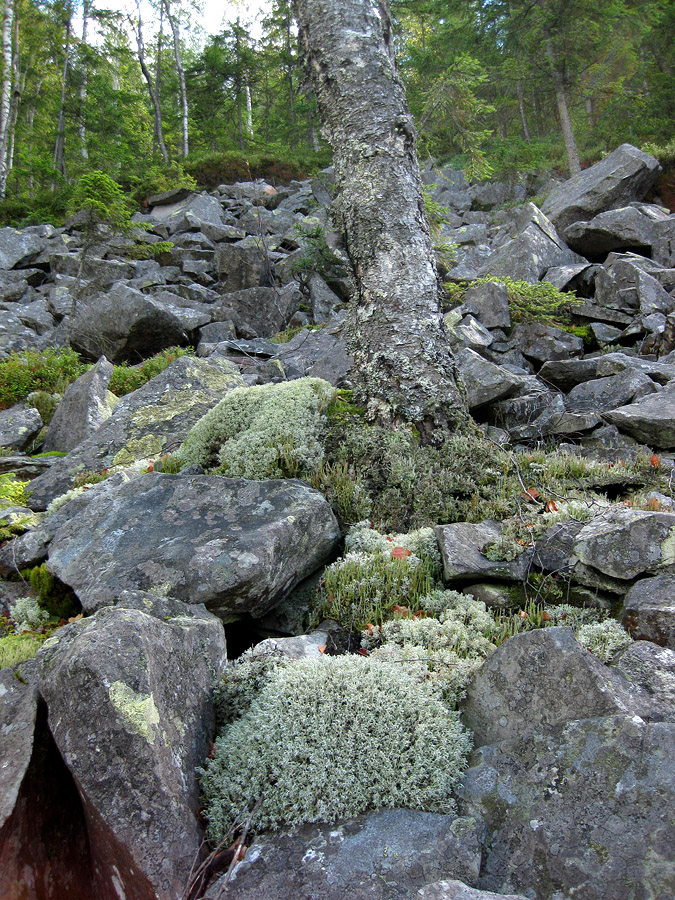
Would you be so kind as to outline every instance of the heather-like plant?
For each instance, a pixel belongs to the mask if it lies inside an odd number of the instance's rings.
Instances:
[[[195,425],[176,454],[184,466],[195,463],[224,475],[258,480],[277,477],[296,477],[316,469],[323,459],[323,448],[320,441],[325,411],[334,396],[334,388],[322,379],[304,378],[296,381],[234,389]]]
[[[341,657],[291,661],[275,669],[246,713],[227,727],[216,741],[215,757],[207,762],[202,781],[211,841],[219,842],[251,798],[264,798],[255,820],[255,828],[271,828],[352,817],[370,808],[401,807],[449,813],[455,810],[452,791],[465,768],[471,741],[457,717],[434,693],[426,681],[409,675],[401,666],[380,660],[345,655]]]
[[[588,649],[602,662],[608,663],[616,653],[630,645],[632,640],[623,627],[614,619],[608,619],[602,622],[581,625],[576,632],[576,637],[580,644]]]

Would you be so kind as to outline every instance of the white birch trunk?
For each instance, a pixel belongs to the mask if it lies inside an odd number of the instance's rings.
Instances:
[[[2,80],[0,91],[0,198],[5,199],[8,168],[8,149],[13,76],[14,72],[12,46],[13,15],[14,13],[13,0],[4,0],[2,35],[2,55],[3,59]]]
[[[182,131],[182,155],[185,159],[189,153],[188,114],[188,103],[184,68],[182,64],[180,49],[180,38],[178,25],[170,10],[170,0],[163,0],[163,4],[172,33],[174,50],[175,66],[179,84]]]

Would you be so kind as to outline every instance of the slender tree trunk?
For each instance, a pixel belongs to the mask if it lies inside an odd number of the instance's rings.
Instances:
[[[242,107],[242,88],[241,63],[241,54],[239,24],[239,20],[237,20],[235,31],[235,56],[236,74],[234,79],[236,98],[238,132],[240,151],[243,153],[245,149]]]
[[[2,80],[0,91],[0,198],[4,199],[6,195],[6,186],[8,170],[8,150],[13,76],[14,72],[12,47],[14,0],[4,0],[2,35],[2,55],[3,59]]]
[[[394,426],[399,418],[416,424],[424,441],[440,440],[467,415],[455,378],[455,368],[442,319],[439,302],[440,291],[418,169],[414,123],[406,105],[403,87],[395,68],[389,8],[386,0],[296,0],[301,46],[312,82],[325,132],[333,148],[336,184],[335,223],[343,233],[355,283],[349,346],[354,358],[354,378],[358,399],[366,404],[368,417]]]
[[[247,74],[245,85],[246,104],[247,116],[247,130],[249,138],[253,136],[252,102],[252,97],[248,72]]]
[[[524,137],[527,143],[530,143],[531,139],[526,116],[524,98],[522,83],[520,79],[517,82],[517,92],[520,114]]]
[[[555,95],[560,124],[564,140],[570,174],[572,176],[579,174],[581,170],[578,152],[569,113],[563,77],[557,64],[553,47],[551,32],[548,26],[544,24],[543,29],[545,51],[550,64],[551,74]]]
[[[7,158],[7,169],[8,173],[12,171],[14,158],[16,127],[21,100],[26,80],[28,68],[22,72],[20,71],[19,36],[19,21],[18,16],[15,16],[14,33],[14,43],[15,51],[13,57],[13,91],[10,115],[9,138],[9,144]]]
[[[83,160],[88,160],[89,157],[87,143],[86,126],[86,108],[88,81],[88,67],[87,54],[88,50],[87,45],[88,21],[90,10],[90,4],[91,0],[83,0],[83,13],[80,62],[81,66],[81,82],[79,94],[80,104],[80,114],[78,127],[80,142],[80,153]]]
[[[27,116],[28,132],[29,137],[28,146],[28,168],[29,170],[28,183],[29,199],[34,199],[34,177],[32,164],[33,160],[34,136],[34,120],[39,96],[46,76],[42,75],[39,80],[35,90],[33,102],[28,110]]]
[[[156,143],[159,148],[163,161],[168,164],[169,159],[163,136],[161,111],[158,95],[145,59],[145,50],[142,31],[142,21],[139,5],[136,29],[137,53],[141,70],[147,85],[153,109],[154,117],[154,131]]]
[[[162,73],[161,66],[161,56],[163,36],[163,29],[164,7],[163,3],[160,3],[160,18],[159,27],[157,35],[156,60],[155,87],[157,98],[161,98],[161,77]],[[157,138],[157,131],[155,127],[153,135],[153,155],[157,153],[159,149]]]
[[[189,152],[188,113],[188,103],[184,68],[182,64],[180,49],[180,41],[178,25],[170,10],[170,0],[163,0],[163,5],[171,29],[173,40],[175,65],[179,86],[181,118],[182,128],[182,154],[183,158],[187,157]]]
[[[61,88],[57,132],[53,156],[53,163],[55,171],[65,177],[66,173],[65,160],[65,106],[69,69],[69,64],[72,18],[72,4],[67,9],[68,16],[66,26],[64,62],[62,73]],[[55,188],[55,181],[51,185]]]
[[[293,80],[293,70],[291,62],[291,20],[290,13],[286,20],[285,37],[287,62],[286,63],[286,69],[289,97],[289,109],[291,130],[290,133],[290,143],[291,151],[295,152],[296,146],[295,94]]]

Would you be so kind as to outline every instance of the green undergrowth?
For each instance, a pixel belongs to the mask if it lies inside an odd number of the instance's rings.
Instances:
[[[59,397],[68,385],[91,368],[91,364],[81,360],[77,352],[69,348],[57,348],[40,352],[32,350],[14,352],[0,363],[0,409],[6,409],[25,399],[40,412],[45,424],[50,420],[58,404]],[[136,366],[125,364],[115,365],[109,388],[116,396],[122,396],[136,389],[161,372],[175,359],[192,352],[190,348],[170,347]]]
[[[513,322],[540,322],[550,324],[568,323],[575,304],[580,302],[574,292],[562,292],[546,281],[533,284],[523,281],[515,281],[507,276],[492,276],[488,275],[469,282],[448,283],[444,285],[446,294],[443,305],[445,310],[450,310],[461,304],[469,287],[494,282],[502,283],[506,286],[510,313]]]
[[[0,669],[12,667],[35,657],[42,644],[48,638],[47,634],[22,633],[24,634],[10,634],[0,637]]]

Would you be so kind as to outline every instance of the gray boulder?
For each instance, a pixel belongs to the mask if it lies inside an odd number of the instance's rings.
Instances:
[[[267,254],[262,250],[255,247],[245,248],[232,244],[223,244],[217,246],[215,256],[215,268],[222,285],[222,290],[224,294],[245,289],[270,285],[273,266]]]
[[[206,757],[215,722],[212,701],[213,676],[221,672],[226,654],[224,631],[220,621],[199,607],[164,605],[156,598],[149,611],[127,608],[109,608],[59,631],[45,644],[39,659],[41,667],[40,690],[49,710],[49,729],[74,779],[84,809],[94,876],[93,896],[148,896],[148,882],[161,900],[172,900],[181,894],[203,837],[197,819],[199,793],[195,769]]]
[[[435,532],[443,560],[443,574],[445,582],[450,584],[471,579],[487,577],[512,581],[521,581],[525,576],[531,556],[526,551],[508,561],[492,561],[482,551],[489,544],[498,544],[501,537],[501,524],[494,521],[485,521],[477,524],[463,522],[436,526]]]
[[[225,295],[222,300],[213,311],[213,318],[217,321],[232,321],[239,335],[246,338],[269,337],[285,329],[303,301],[303,296],[300,292],[297,283],[291,282],[281,287],[252,287],[231,292]]]
[[[495,891],[521,891],[529,897],[589,900],[624,900],[628,897],[661,898],[675,896],[675,869],[671,852],[675,834],[671,812],[675,801],[675,725],[660,722],[648,723],[638,716],[621,714],[570,721],[547,731],[520,736],[481,749],[474,756],[460,788],[463,813],[485,819],[480,888]],[[570,690],[564,681],[551,701],[555,704]]]
[[[580,562],[610,578],[626,582],[643,575],[672,574],[675,570],[675,513],[646,511],[620,506],[590,520],[577,534],[573,551]]]
[[[579,337],[554,326],[541,323],[519,323],[514,328],[511,335],[511,344],[522,352],[525,357],[541,363],[554,360],[561,360],[580,355],[583,351],[583,340]]]
[[[105,354],[112,362],[137,361],[168,347],[187,343],[183,321],[151,297],[121,283],[106,294],[101,294],[85,304],[79,304],[70,326],[70,344],[84,355],[94,360]]]
[[[35,348],[38,342],[36,332],[22,323],[18,313],[11,311],[3,310],[0,319],[0,359],[4,359],[12,353]]]
[[[94,367],[68,386],[61,401],[58,406],[50,423],[42,447],[43,452],[57,451],[68,452],[95,432],[112,413],[114,406],[110,401],[108,386],[113,373],[113,365],[105,357],[101,357]]]
[[[652,641],[663,646],[675,649],[675,574],[664,574],[638,581],[626,594],[621,614],[621,621],[635,639],[639,641]]]
[[[326,561],[336,549],[340,530],[324,496],[297,480],[250,481],[212,476],[165,475],[154,473],[137,477],[109,492],[97,494],[76,517],[71,518],[56,533],[49,547],[48,569],[73,589],[87,612],[112,603],[124,589],[146,590],[187,602],[201,602],[227,622],[245,613],[259,617],[273,607],[287,592]]]
[[[511,328],[511,319],[508,300],[507,286],[499,282],[487,282],[487,283],[471,286],[466,291],[463,304],[466,311],[473,314],[486,328]]]
[[[646,640],[636,640],[613,660],[612,666],[618,670],[627,680],[653,696],[656,701],[666,707],[675,708],[675,652]]]
[[[13,669],[2,669],[0,673],[0,721],[3,725],[0,729],[0,758],[3,762],[0,766],[0,848],[6,835],[4,827],[14,810],[21,785],[29,765],[33,748],[33,739],[37,709],[38,694],[35,685],[27,682],[24,677],[19,678]]]
[[[76,475],[85,471],[95,471],[130,464],[139,459],[154,459],[177,448],[185,439],[192,426],[232,388],[242,386],[243,382],[232,363],[221,358],[197,359],[184,355],[171,363],[166,370],[120,400],[112,416],[101,425],[96,432],[51,466],[49,471],[32,482],[30,503],[34,509],[44,509],[51,500],[71,489]]]
[[[455,357],[459,374],[465,389],[467,404],[470,410],[483,405],[509,396],[517,392],[523,385],[524,381],[522,377],[513,374],[505,368],[488,361],[469,348],[463,348]]]
[[[499,894],[470,887],[459,881],[443,881],[423,887],[417,894],[418,900],[527,900],[524,895],[505,894]]]
[[[541,208],[558,229],[563,230],[573,223],[582,220],[587,220],[604,211],[627,205],[633,201],[642,199],[655,183],[661,168],[657,160],[629,144],[623,144],[604,159],[565,182],[551,192]]]
[[[649,716],[655,713],[657,707],[650,695],[626,681],[620,674],[602,663],[578,643],[571,628],[551,627],[518,634],[506,641],[489,656],[472,681],[463,708],[463,721],[474,733],[474,747],[520,738],[527,734],[542,734],[554,727],[575,719],[584,719],[616,714]]]
[[[43,424],[40,414],[37,410],[22,403],[14,406],[7,410],[0,410],[0,447],[21,451],[28,449],[41,431]]]
[[[571,248],[587,257],[600,257],[614,250],[641,248],[650,252],[655,236],[653,220],[632,205],[618,209],[613,209],[599,214],[589,221],[579,221],[568,226],[564,231],[564,238]]]
[[[480,854],[475,820],[402,809],[387,809],[369,813],[343,823],[305,826],[285,833],[262,835],[255,840],[243,861],[237,865],[226,894],[240,900],[317,900],[320,896],[324,900],[382,900],[384,885],[400,900],[413,900],[423,885],[444,878],[460,878],[463,882],[475,883],[479,874]],[[217,898],[222,885],[216,881],[206,894],[206,898]]]
[[[650,360],[621,353],[612,353],[585,358],[565,359],[545,362],[538,373],[541,380],[554,385],[562,390],[567,391],[576,386],[590,380],[619,374],[627,369],[639,370],[659,384],[667,384],[675,375],[675,366],[667,362]]]
[[[647,396],[631,404],[622,406],[604,414],[608,422],[617,426],[620,430],[629,434],[637,440],[656,448],[667,449],[675,447],[675,391],[664,391],[660,393]]]
[[[627,369],[619,374],[597,379],[593,379],[578,385],[572,389],[565,399],[565,405],[568,411],[581,412],[591,410],[605,412],[657,392],[658,388],[648,375],[638,370]]]
[[[509,276],[515,280],[523,280],[534,284],[541,279],[549,268],[575,264],[585,264],[587,261],[567,247],[554,226],[534,204],[528,203],[516,216],[515,226],[518,233],[517,237],[511,239],[493,253],[482,265],[478,271],[480,276],[488,275]]]
[[[47,244],[47,240],[37,234],[22,231],[9,227],[0,228],[0,269],[12,269],[16,266],[20,266],[30,262],[37,257]]]

